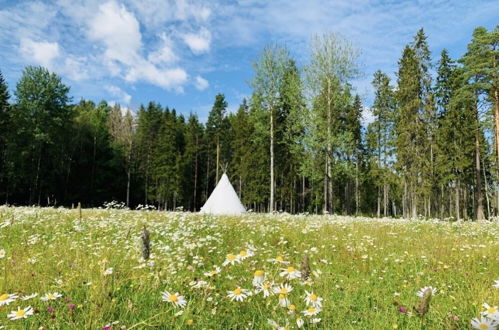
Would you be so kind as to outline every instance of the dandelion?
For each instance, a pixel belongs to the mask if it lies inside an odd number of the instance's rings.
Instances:
[[[167,291],[163,292],[162,293],[162,299],[164,302],[168,302],[176,306],[177,307],[183,308],[187,303],[183,296],[180,296],[178,292],[174,293],[173,294]]]
[[[493,320],[489,319],[485,317],[482,317],[478,318],[473,318],[471,321],[471,325],[474,329],[489,330],[495,330],[497,326],[497,323]]]
[[[254,277],[252,282],[253,284],[253,286],[257,287],[261,285],[264,281],[264,274],[265,274],[263,270],[256,270],[254,274]]]
[[[63,296],[60,293],[56,292],[53,293],[48,293],[39,299],[43,300],[41,301],[55,300]]]
[[[9,294],[5,293],[5,294],[0,295],[0,306],[7,305],[8,305],[13,302],[18,298],[17,294]]]
[[[481,313],[483,315],[481,316],[487,317],[494,320],[499,320],[499,311],[497,306],[491,306],[486,303],[485,303],[481,306],[483,306],[485,310]]]
[[[228,295],[232,302],[234,300],[238,301],[242,301],[249,296],[249,294],[248,290],[237,287],[237,288],[231,291],[227,291]]]
[[[208,277],[212,277],[220,273],[221,272],[221,268],[217,266],[216,268],[215,266],[215,269],[208,272],[204,273],[204,276]]]
[[[290,280],[294,279],[302,277],[301,276],[301,272],[295,268],[291,266],[281,270],[280,276],[283,277],[285,277]]]
[[[32,293],[34,294],[24,296],[20,298],[20,299],[24,301],[34,298],[38,296],[38,293]]]
[[[239,255],[229,254],[226,256],[226,260],[225,260],[222,265],[224,266],[229,265],[227,264],[234,265],[236,263],[240,263],[241,261],[240,257]]]
[[[301,312],[307,317],[311,317],[317,315],[321,310],[318,308],[316,308],[312,306]]]
[[[429,290],[430,290],[431,294],[431,296],[434,296],[437,292],[438,291],[437,289],[432,287],[433,286],[427,286],[422,288],[415,294],[419,297],[423,297],[426,291]]]
[[[11,313],[6,316],[11,320],[16,320],[24,318],[26,318],[31,315],[33,315],[34,311],[32,307],[30,306],[26,307],[28,308],[21,309],[19,306],[17,311],[11,311]]]
[[[323,298],[319,297],[313,293],[310,293],[307,291],[304,292],[306,293],[305,300],[307,304],[320,309],[321,307],[322,309],[322,302]]]
[[[286,295],[290,293],[293,289],[293,288],[291,285],[287,284],[282,284],[278,287],[276,287],[275,286],[274,291],[276,294],[281,294]]]

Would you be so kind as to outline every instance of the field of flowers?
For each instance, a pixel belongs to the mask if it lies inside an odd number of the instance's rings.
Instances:
[[[64,209],[0,207],[0,328],[9,329],[141,329],[154,327],[164,329],[284,329],[288,328],[361,329],[439,329],[494,328],[499,318],[499,311],[493,306],[499,304],[499,222],[449,222],[339,217],[248,214],[241,217],[217,217],[192,213],[87,209],[80,211]],[[147,239],[149,235],[151,255],[147,261],[142,258],[147,254]]]

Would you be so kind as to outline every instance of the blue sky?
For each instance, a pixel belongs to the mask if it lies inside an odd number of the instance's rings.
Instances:
[[[446,47],[455,59],[465,52],[473,29],[480,25],[491,29],[498,23],[499,1],[493,0],[446,1],[344,0],[321,1],[275,0],[206,1],[130,0],[98,0],[16,1],[0,0],[0,67],[12,91],[25,65],[42,65],[60,75],[65,83],[71,86],[71,93],[75,101],[83,98],[98,101],[102,99],[119,103],[134,110],[142,103],[157,101],[187,115],[191,112],[196,113],[204,122],[217,92],[224,93],[229,103],[229,110],[235,110],[243,98],[251,94],[248,82],[252,77],[252,64],[266,43],[280,43],[287,46],[300,65],[307,63],[309,41],[314,34],[328,32],[340,33],[362,51],[360,60],[363,76],[354,81],[354,86],[368,108],[373,99],[370,84],[374,71],[380,69],[395,77],[396,66],[404,45],[411,41],[413,36],[421,26],[425,29],[435,62],[441,50]],[[369,122],[369,112],[364,117]]]

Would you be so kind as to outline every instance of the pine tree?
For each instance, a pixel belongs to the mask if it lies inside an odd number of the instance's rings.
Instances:
[[[213,141],[215,152],[215,157],[216,161],[215,164],[216,168],[215,173],[215,184],[218,183],[219,177],[219,172],[221,159],[223,135],[226,128],[226,121],[225,119],[226,115],[227,103],[223,94],[217,94],[215,98],[214,104],[209,114],[208,119],[206,126],[206,130],[208,137],[208,139]]]
[[[5,187],[2,189],[0,188],[0,197],[4,197],[1,195],[5,195],[5,199],[6,203],[8,202],[8,188],[6,189],[8,185],[7,168],[7,149],[6,145],[8,142],[7,137],[9,125],[9,110],[10,106],[9,101],[10,96],[8,91],[8,87],[0,70],[0,187]]]

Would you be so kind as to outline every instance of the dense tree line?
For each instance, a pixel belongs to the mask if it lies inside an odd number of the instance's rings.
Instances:
[[[362,125],[363,104],[350,83],[359,75],[357,62],[358,52],[348,41],[335,34],[327,34],[313,38],[309,64],[299,68],[287,49],[279,45],[268,45],[254,64],[255,75],[250,84],[254,92],[249,100],[244,100],[235,113],[228,113],[224,94],[216,94],[207,122],[203,125],[195,114],[185,117],[174,109],[154,102],[142,106],[133,113],[119,106],[83,100],[74,104],[69,96],[69,89],[58,76],[41,67],[26,67],[11,97],[0,72],[0,200],[9,204],[68,205],[79,202],[86,206],[101,206],[105,201],[120,200],[132,207],[142,204],[153,204],[161,209],[199,210],[225,170],[245,205],[256,211],[280,211],[416,217],[490,218],[499,214],[499,80],[498,75],[499,31],[480,27],[475,30],[464,57],[454,60],[444,49],[437,61],[432,58],[424,31],[420,30],[402,52],[394,83],[387,74],[377,70],[373,77],[374,99],[371,109],[374,120],[366,126]]]

